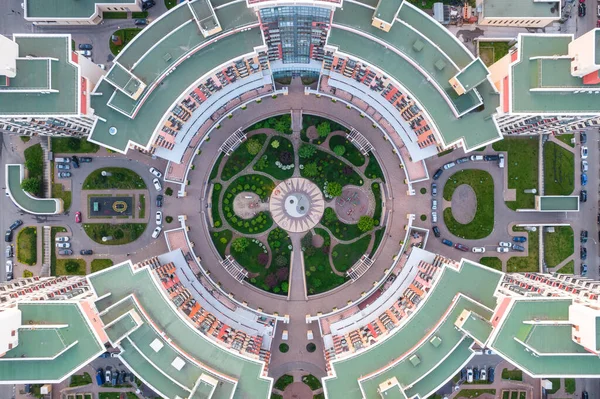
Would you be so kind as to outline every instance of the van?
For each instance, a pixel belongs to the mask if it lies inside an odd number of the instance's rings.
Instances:
[[[500,153],[499,158],[498,164],[499,168],[504,168],[504,163],[505,159],[504,158],[504,154],[501,154]]]
[[[483,161],[484,159],[485,158],[481,155],[471,155],[470,157],[471,161]]]
[[[72,160],[69,158],[62,157],[58,157],[53,160],[57,163],[68,163]]]

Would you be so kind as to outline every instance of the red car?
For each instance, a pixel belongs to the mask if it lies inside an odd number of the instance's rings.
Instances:
[[[75,219],[76,223],[81,223],[81,212],[77,211],[75,215]]]
[[[454,247],[459,250],[466,252],[470,251],[470,248],[462,244],[458,243],[454,245]]]

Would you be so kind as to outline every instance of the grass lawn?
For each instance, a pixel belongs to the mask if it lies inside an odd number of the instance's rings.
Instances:
[[[99,150],[100,146],[94,143],[90,142],[85,139],[81,139],[73,137],[53,137],[51,140],[52,149],[53,153],[95,153]]]
[[[263,267],[258,275],[252,276],[249,281],[252,284],[264,290],[277,294],[287,295],[289,287],[289,269],[291,254],[291,241],[288,234],[282,229],[278,227],[270,231],[267,240],[271,255],[271,261],[267,268]]]
[[[225,250],[228,244],[231,240],[233,233],[229,230],[225,230],[218,232],[212,232],[211,235],[213,243],[218,252],[222,258],[225,258]]]
[[[58,198],[63,200],[63,206],[65,211],[69,210],[72,202],[72,192],[64,189],[63,185],[59,183],[52,183],[52,198]]]
[[[479,261],[480,264],[487,266],[496,270],[502,271],[502,262],[499,258],[495,257],[482,257]]]
[[[273,136],[270,140],[265,151],[260,159],[254,164],[253,169],[257,171],[261,171],[270,175],[277,180],[284,180],[292,177],[295,168],[293,167],[289,168],[289,165],[294,165],[294,149],[290,140],[282,136]],[[276,164],[277,161],[281,166],[285,165],[290,169],[284,169]],[[278,142],[278,147],[274,148],[272,144]]]
[[[220,154],[215,162],[211,171],[209,179],[212,180],[218,177],[219,167],[222,161],[225,156],[225,153],[220,153]]]
[[[78,375],[76,374],[71,376],[70,385],[68,386],[73,387],[87,385],[92,383],[92,379],[89,373],[85,372],[84,371],[83,375]]]
[[[86,275],[86,261],[83,259],[56,259],[56,276],[69,275]],[[77,269],[73,271],[67,271],[67,264],[75,262],[78,265]]]
[[[302,118],[303,126],[302,126],[305,132],[309,127],[313,126],[317,126],[322,123],[325,122],[329,123],[331,132],[341,131],[347,133],[350,131],[346,127],[340,124],[325,118],[313,115],[303,114]],[[320,138],[316,140],[318,145],[325,139]]]
[[[371,188],[374,196],[375,202],[375,208],[373,216],[376,225],[380,225],[381,220],[382,216],[382,207],[383,209],[381,189],[379,185],[379,183],[372,183]]]
[[[103,19],[127,19],[127,12],[103,12]]]
[[[84,230],[89,237],[96,242],[105,245],[120,245],[132,242],[138,239],[146,229],[147,223],[125,223],[119,224],[97,223],[87,223],[83,225]],[[110,235],[113,239],[106,242],[102,242],[102,237]]]
[[[246,129],[246,132],[250,132],[254,130],[265,128],[269,129],[273,129],[281,133],[286,134],[292,134],[291,122],[292,124],[290,113],[271,117],[258,122]]]
[[[338,244],[333,248],[332,253],[333,264],[337,271],[344,272],[351,268],[366,252],[370,243],[372,238],[372,234],[369,234],[350,244]]]
[[[556,138],[557,139],[568,145],[573,148],[575,147],[575,144],[570,141],[574,138],[574,134],[572,133],[570,134],[563,134],[555,136]]]
[[[233,210],[233,201],[237,194],[244,192],[251,192],[255,193],[263,200],[267,199],[270,195],[275,186],[274,182],[270,179],[264,176],[256,174],[244,175],[239,177],[229,184],[222,199],[223,209],[223,215],[230,225],[235,229],[241,233],[246,234],[250,233],[254,234],[266,231],[271,227],[273,222],[269,213],[264,211],[259,213],[254,217],[250,219],[243,219],[238,217]]]
[[[345,241],[353,239],[363,234],[363,232],[358,228],[358,224],[347,224],[339,220],[335,211],[331,208],[325,208],[324,215],[322,219],[321,218],[321,223],[330,230],[333,235],[337,238]]]
[[[568,226],[557,226],[554,233],[544,232],[545,260],[549,268],[556,266],[565,259],[574,253],[574,233],[572,227]]]
[[[453,216],[451,207],[445,208],[443,214],[445,223],[450,232],[459,237],[469,239],[480,239],[486,237],[493,231],[494,225],[494,184],[493,179],[489,173],[483,170],[471,169],[466,169],[458,172],[450,177],[444,187],[443,194],[443,198],[447,201],[451,201],[455,189],[461,185],[466,184],[470,186],[474,190],[477,201],[476,213],[472,221],[466,224],[459,223]]]
[[[553,394],[557,392],[560,389],[561,385],[561,379],[559,378],[548,378],[548,380],[552,382],[552,389],[550,390],[546,390],[546,393],[549,394]]]
[[[345,150],[343,157],[355,166],[359,167],[365,164],[365,158],[362,154],[345,136],[339,135],[333,135],[329,141],[329,147],[333,152],[335,147],[342,146]]]
[[[57,261],[56,254],[56,246],[54,245],[50,245],[51,251],[51,275],[54,276],[56,275],[56,265]],[[51,243],[54,243],[56,234],[60,232],[66,232],[66,228],[62,227],[51,227]]]
[[[139,197],[139,210],[138,217],[141,218],[145,218],[145,196],[144,194],[140,194]]]
[[[313,391],[323,387],[319,379],[311,374],[302,377],[302,382],[303,382],[310,387]]]
[[[176,6],[177,4],[177,0],[164,0],[165,5],[167,9],[170,9]]]
[[[369,155],[369,161],[365,169],[364,173],[367,178],[376,179],[380,179],[385,182],[384,174],[374,154],[371,152]]]
[[[266,134],[257,134],[249,137],[247,141],[242,143],[227,159],[221,173],[221,178],[223,181],[227,181],[244,169],[254,160],[257,154],[253,155],[248,152],[248,142],[252,140],[258,141],[262,147],[266,140]]]
[[[495,389],[461,389],[455,397],[458,398],[462,397],[470,399],[475,398],[483,394],[490,394],[495,395],[496,391]]]
[[[566,378],[565,377],[564,382],[565,391],[570,394],[574,394],[576,390],[576,382],[574,378]]]
[[[137,28],[124,28],[126,29],[121,29],[114,32],[113,35],[121,38],[121,45],[116,45],[109,37],[109,44],[110,50],[113,55],[117,55],[140,31],[141,33],[141,29]]]
[[[301,158],[300,162],[305,165],[311,163],[316,163],[318,171],[316,176],[308,176],[306,173],[307,168],[301,169],[301,176],[310,180],[316,184],[319,188],[323,189],[325,182],[337,182],[344,186],[349,184],[358,186],[362,186],[364,183],[360,176],[353,167],[349,164],[333,155],[317,149],[313,155],[309,158]]]
[[[292,383],[293,383],[293,376],[285,374],[279,378],[274,384],[274,388],[283,391],[286,387]]]
[[[28,173],[27,177],[39,180],[40,183],[36,192],[31,193],[37,196],[40,196],[42,190],[44,178],[43,167],[44,162],[43,157],[43,151],[40,144],[36,144],[24,150],[25,164]]]
[[[330,290],[342,284],[347,280],[345,277],[336,275],[333,271],[329,261],[330,245],[330,237],[326,230],[319,228],[314,228],[315,232],[324,238],[324,244],[319,248],[310,246],[305,248],[304,254],[306,282],[308,294],[316,294]]]
[[[35,265],[37,261],[37,227],[26,227],[21,229],[18,235],[17,242],[17,258],[19,262],[29,265]]]
[[[499,60],[506,55],[507,55],[510,48],[508,41],[489,42],[485,41],[480,41],[478,44],[479,49],[479,53],[482,60],[488,66]]]
[[[556,273],[570,274],[574,274],[574,260],[570,261],[562,267],[556,271],[558,272]]]
[[[544,195],[571,195],[574,189],[575,170],[574,159],[575,157],[573,153],[565,149],[553,142],[548,141],[544,145]]]
[[[218,228],[222,225],[222,221],[219,212],[220,198],[220,194],[223,186],[219,183],[214,183],[211,199],[211,211],[214,227]]]
[[[385,227],[383,227],[375,231],[375,240],[370,253],[369,256],[371,259],[374,256],[384,236],[385,232]]]
[[[118,392],[99,392],[98,395],[99,395],[99,399],[120,399],[120,393]]]
[[[535,272],[539,271],[539,229],[534,232],[528,232],[528,248],[529,252],[527,257],[511,257],[507,262],[507,273],[518,272]]]
[[[522,209],[533,209],[535,205],[535,194],[529,194],[522,192],[526,189],[538,189],[538,143],[539,137],[535,136],[520,138],[506,137],[501,141],[495,142],[492,146],[495,151],[507,151],[507,156],[506,163],[508,170],[508,188],[512,189],[516,189],[516,201],[511,201],[505,203],[511,210]]]
[[[146,189],[147,187],[143,179],[135,172],[127,168],[111,167],[98,169],[88,175],[83,184],[83,190],[90,190],[121,189],[125,190],[130,189]],[[100,174],[104,171],[111,173],[111,176],[104,177]]]
[[[148,11],[143,11],[141,12],[132,12],[132,19],[140,19],[147,18],[148,16]]]
[[[515,369],[511,370],[504,368],[501,375],[502,379],[506,380],[521,381],[523,380],[523,373],[520,369]]]
[[[93,259],[91,263],[91,272],[93,273],[107,268],[112,266],[114,264],[112,260],[110,259]]]
[[[249,243],[248,247],[241,252],[238,252],[233,249],[233,245],[230,249],[230,254],[235,258],[237,262],[251,273],[261,273],[266,267],[266,265],[261,265],[258,261],[258,256],[266,251],[268,255],[268,250],[264,249],[261,245],[260,241],[255,239],[247,238]],[[262,245],[267,246],[263,242]]]

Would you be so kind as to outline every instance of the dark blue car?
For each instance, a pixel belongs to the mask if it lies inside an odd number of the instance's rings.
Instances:
[[[444,244],[451,247],[453,246],[453,244],[450,240],[444,239],[442,241],[443,245]]]
[[[493,367],[489,367],[488,370],[488,381],[491,383],[495,382],[494,381],[494,373],[495,371]]]
[[[515,236],[517,237],[513,237],[513,241],[516,242],[523,243],[521,242],[526,242],[527,240],[528,239],[524,236]]]

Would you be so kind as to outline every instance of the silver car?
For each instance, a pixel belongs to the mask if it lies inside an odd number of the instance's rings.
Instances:
[[[152,238],[156,239],[160,234],[162,232],[162,228],[160,226],[155,228],[152,234]]]

